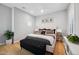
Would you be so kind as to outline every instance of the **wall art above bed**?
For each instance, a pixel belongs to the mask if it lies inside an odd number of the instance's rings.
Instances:
[[[54,19],[50,18],[46,18],[48,19],[42,19],[42,23],[54,22]]]

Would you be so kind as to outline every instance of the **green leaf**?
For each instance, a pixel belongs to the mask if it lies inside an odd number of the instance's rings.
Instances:
[[[7,40],[11,39],[14,35],[14,32],[7,30],[4,34],[4,35],[7,39]]]
[[[71,34],[67,36],[68,40],[73,43],[79,43],[79,37],[76,35],[71,35]]]

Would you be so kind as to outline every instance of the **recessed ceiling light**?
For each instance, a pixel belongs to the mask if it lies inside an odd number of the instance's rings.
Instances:
[[[41,13],[45,12],[43,11],[45,10],[41,9]]]

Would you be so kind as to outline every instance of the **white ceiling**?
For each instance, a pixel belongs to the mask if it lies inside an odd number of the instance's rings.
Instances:
[[[16,7],[20,9],[25,11],[26,12],[27,12],[32,15],[37,16],[43,15],[55,12],[67,9],[67,8],[69,4],[67,3],[5,3],[3,4],[9,7]]]

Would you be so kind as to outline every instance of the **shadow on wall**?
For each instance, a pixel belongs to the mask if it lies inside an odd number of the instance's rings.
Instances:
[[[6,44],[6,37],[5,39],[4,35],[0,35],[0,45]]]

